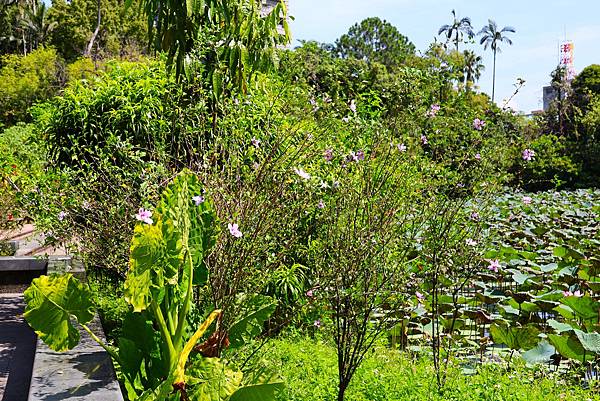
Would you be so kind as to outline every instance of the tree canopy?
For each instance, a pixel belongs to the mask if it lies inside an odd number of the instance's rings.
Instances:
[[[400,33],[398,29],[385,20],[382,20],[376,17],[372,17],[354,25],[349,29],[348,33],[341,36],[336,42],[336,51],[341,58],[354,58],[372,62],[379,62],[389,68],[394,68],[401,64],[410,56],[414,54],[415,50],[415,46],[410,42],[408,38]]]
[[[591,95],[600,95],[600,64],[592,64],[581,71],[573,81],[572,86],[575,96],[576,103],[581,107],[585,107],[590,101]]]

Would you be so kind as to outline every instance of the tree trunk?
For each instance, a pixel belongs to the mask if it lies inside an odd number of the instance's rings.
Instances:
[[[101,0],[97,0],[97,24],[95,29],[84,53],[84,56],[90,56],[93,46],[100,29],[101,21]]]
[[[492,102],[494,102],[495,94],[495,84],[496,66],[496,51],[494,48],[493,70],[493,79],[492,98]]]
[[[338,394],[337,401],[344,401],[345,392],[348,384],[340,382],[338,389]]]

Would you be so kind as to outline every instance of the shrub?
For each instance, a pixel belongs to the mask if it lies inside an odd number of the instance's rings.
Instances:
[[[144,63],[117,62],[107,65],[107,72],[102,74],[98,79],[74,82],[65,89],[63,95],[36,110],[36,121],[47,143],[52,160],[62,166],[89,170],[98,158],[108,154],[115,165],[123,167],[127,160],[119,155],[119,148],[130,146],[143,153],[144,160],[162,160],[166,157],[171,157],[175,165],[177,158],[185,158],[187,150],[191,152],[189,138],[183,137],[178,116],[186,105],[184,95],[181,90],[164,72],[161,64],[156,62]],[[193,112],[202,113],[201,101]]]
[[[27,125],[21,123],[7,129],[0,133],[0,229],[15,228],[25,219],[29,217],[27,210],[27,194],[35,190],[39,182],[43,180],[44,172],[45,156],[43,148],[37,141],[32,123]]]
[[[26,56],[12,55],[5,55],[0,61],[1,68],[0,73],[0,124],[11,125],[19,121],[24,121],[28,119],[28,108],[35,103],[44,101],[57,94],[63,80],[62,73],[63,65],[61,60],[53,48],[39,48]]]
[[[547,134],[534,139],[527,145],[523,147],[523,151],[526,148],[532,149],[535,153],[534,159],[530,161],[520,160],[523,171],[522,181],[524,186],[529,190],[539,190],[560,187],[565,185],[572,186],[577,179],[580,169],[574,160],[577,153],[573,150],[577,145],[563,137],[559,137],[552,134]]]
[[[33,194],[38,227],[50,233],[50,241],[61,242],[76,238],[76,247],[90,263],[92,267],[104,268],[122,275],[125,270],[127,248],[122,246],[132,235],[132,217],[140,206],[155,199],[161,186],[169,176],[169,167],[177,164],[181,148],[188,144],[184,141],[178,142],[177,131],[177,114],[181,110],[176,102],[181,93],[165,75],[159,63],[111,63],[97,78],[69,83],[61,96],[33,109],[35,123],[48,153],[49,170],[61,178],[47,184],[51,186]]]

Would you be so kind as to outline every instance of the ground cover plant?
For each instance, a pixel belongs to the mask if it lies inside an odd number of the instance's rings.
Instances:
[[[518,400],[522,401],[545,400],[600,400],[598,394],[586,389],[562,376],[533,371],[522,362],[515,363],[514,369],[507,373],[501,365],[494,364],[481,366],[474,375],[464,375],[460,364],[456,361],[451,362],[448,374],[448,383],[443,393],[438,392],[435,377],[435,372],[431,359],[423,355],[391,351],[386,344],[378,344],[374,352],[370,353],[356,373],[352,383],[346,392],[346,400],[378,400],[382,401],[419,400]],[[335,347],[317,334],[316,338],[296,337],[291,333],[287,338],[275,339],[267,345],[264,353],[266,362],[274,369],[281,371],[287,386],[278,399],[294,401],[315,400],[321,401],[336,399],[335,382],[336,366]]]

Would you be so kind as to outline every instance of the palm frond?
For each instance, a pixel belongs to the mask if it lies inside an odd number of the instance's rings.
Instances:
[[[446,24],[446,25],[441,26],[438,31],[438,35],[440,35],[444,32],[450,29],[450,26]]]

